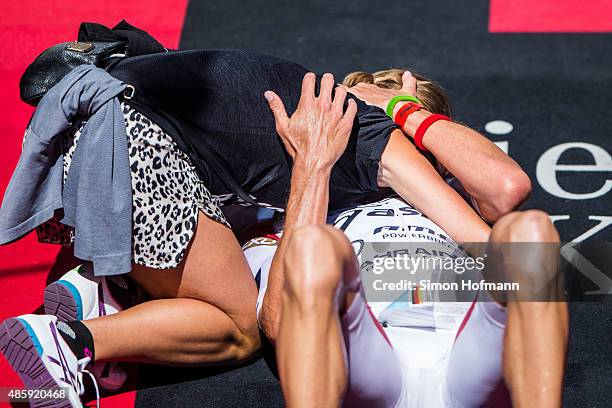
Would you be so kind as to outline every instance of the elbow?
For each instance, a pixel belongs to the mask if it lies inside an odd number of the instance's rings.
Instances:
[[[529,176],[521,169],[517,169],[511,176],[507,177],[504,183],[503,192],[506,202],[502,216],[517,209],[529,198],[532,190],[532,185]]]
[[[510,174],[506,174],[499,182],[500,189],[494,204],[491,206],[493,211],[486,217],[489,221],[496,221],[503,216],[518,209],[530,196],[532,189],[531,181],[528,175],[520,169],[518,169]]]

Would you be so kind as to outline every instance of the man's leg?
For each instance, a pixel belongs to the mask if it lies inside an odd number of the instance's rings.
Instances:
[[[333,238],[340,231],[332,231],[331,227],[306,226],[299,229],[294,232],[289,243],[285,258],[285,287],[282,298],[282,314],[277,345],[277,355],[282,388],[288,407],[336,407],[341,401],[347,385],[347,367],[344,344],[339,317],[340,300],[347,294],[342,281],[345,269],[357,270],[354,255],[338,244],[338,240]]]
[[[503,378],[509,387],[514,406],[558,407],[561,403],[562,380],[568,329],[567,308],[565,302],[533,302],[521,301],[509,293],[506,307],[500,305],[487,293],[480,293],[479,297],[468,314],[458,334],[450,357],[444,389],[446,403],[455,406],[480,406]],[[505,269],[505,274],[514,281],[524,283],[522,295],[532,286],[545,283],[545,290],[550,290],[551,296],[558,290],[555,251],[548,252],[545,246],[538,248],[536,243],[559,243],[558,235],[547,215],[537,210],[518,213],[512,213],[500,219],[493,229],[490,241],[495,244],[533,242],[535,249],[527,260],[524,252],[517,253],[515,257],[503,256],[497,267]],[[500,246],[497,252],[513,248]]]
[[[559,290],[558,279],[558,250],[559,236],[547,214],[539,211],[508,214],[507,219],[502,218],[493,230],[491,241],[496,242],[531,242],[538,243],[529,257],[520,262],[510,258],[507,272],[514,281],[534,285],[544,285],[538,292],[539,297],[545,291],[550,294],[550,301],[539,298],[533,300],[545,300],[541,302],[527,301],[531,287],[522,286],[520,299],[513,299],[512,294],[508,299],[508,320],[504,339],[503,372],[515,407],[537,406],[542,407],[561,407],[563,377],[568,335],[568,311],[566,302],[554,300]]]
[[[402,385],[402,376],[398,361],[390,345],[372,317],[360,292],[359,270],[353,250],[343,233],[329,226],[307,226],[295,231],[289,242],[284,262],[286,274],[282,303],[282,314],[277,345],[277,355],[283,392],[288,406],[313,407],[336,407],[343,401],[351,406],[394,407],[401,395]]]

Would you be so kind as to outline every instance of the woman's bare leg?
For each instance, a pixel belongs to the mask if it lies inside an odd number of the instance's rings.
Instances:
[[[197,230],[183,262],[179,267],[168,270],[157,270],[136,265],[130,276],[146,290],[154,299],[119,313],[83,322],[92,333],[95,346],[96,360],[114,359],[147,361],[165,364],[194,365],[237,362],[251,357],[259,348],[260,344],[255,312],[257,289],[241,249],[230,229],[200,214]]]

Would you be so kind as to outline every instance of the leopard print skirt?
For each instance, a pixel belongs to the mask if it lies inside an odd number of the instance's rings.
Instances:
[[[219,200],[211,194],[198,175],[195,168],[189,158],[161,128],[126,103],[121,104],[126,125],[131,173],[133,198],[133,261],[138,264],[153,268],[163,269],[176,267],[183,259],[189,244],[196,230],[198,215],[200,211],[212,219],[230,227],[220,207]],[[40,226],[37,230],[39,240],[43,242],[71,245],[73,241],[73,230],[55,218]],[[64,183],[68,174],[72,157],[76,148],[83,125],[77,126],[64,139]]]

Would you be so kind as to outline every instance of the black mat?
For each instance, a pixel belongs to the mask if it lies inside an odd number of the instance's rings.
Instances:
[[[494,141],[508,141],[509,152],[529,173],[534,184],[533,195],[526,207],[544,209],[553,215],[570,217],[556,222],[563,240],[572,240],[597,225],[612,210],[612,192],[595,199],[578,200],[558,197],[545,190],[536,177],[537,165],[546,150],[563,143],[585,142],[598,146],[610,154],[612,133],[610,101],[612,94],[612,34],[488,34],[488,1],[444,1],[410,2],[397,0],[381,2],[359,0],[347,1],[311,0],[300,2],[286,2],[278,0],[251,0],[247,2],[190,1],[180,48],[242,48],[278,56],[298,62],[318,72],[332,72],[339,78],[354,70],[372,71],[394,67],[406,67],[435,79],[448,90],[455,107],[455,118],[483,132],[486,122],[502,119],[513,124],[515,130],[504,136],[489,135]],[[247,367],[215,376],[199,370],[187,380],[177,383],[172,379],[185,371],[150,368],[141,377],[141,385],[156,385],[138,392],[136,406],[219,407],[268,407],[282,404],[277,381],[261,361]],[[612,387],[612,306],[605,304],[571,304],[571,334],[565,392],[565,407],[612,407],[609,391]],[[599,190],[611,176],[609,172],[558,173],[558,186],[567,191],[580,194]],[[559,164],[593,164],[593,157],[585,150],[573,149],[562,155]],[[612,227],[607,227],[588,239],[611,241]],[[165,386],[159,384],[168,381],[176,384]]]

